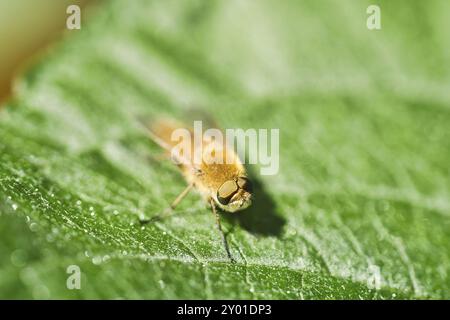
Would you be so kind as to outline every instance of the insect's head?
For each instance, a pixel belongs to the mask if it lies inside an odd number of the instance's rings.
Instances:
[[[245,209],[251,204],[252,200],[252,185],[250,181],[246,176],[240,176],[236,179],[226,181],[218,188],[216,196],[216,201],[222,209],[229,212],[233,212]]]

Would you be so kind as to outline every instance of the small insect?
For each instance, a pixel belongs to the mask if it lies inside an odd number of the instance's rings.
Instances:
[[[172,156],[188,184],[186,188],[182,191],[162,214],[141,222],[146,223],[163,217],[173,210],[186,196],[192,189],[196,189],[202,197],[210,206],[215,217],[217,227],[221,235],[223,244],[228,258],[234,262],[229,250],[225,235],[221,227],[220,216],[217,210],[217,206],[227,212],[235,212],[246,208],[252,204],[252,185],[245,168],[236,152],[225,143],[203,137],[197,143],[194,138],[190,145],[192,153],[174,152],[177,142],[172,140],[172,133],[176,130],[182,128],[187,130],[194,136],[192,128],[172,119],[161,119],[151,123],[144,123],[150,138]],[[194,155],[200,151],[202,161],[194,161]],[[217,161],[212,161],[212,156]]]

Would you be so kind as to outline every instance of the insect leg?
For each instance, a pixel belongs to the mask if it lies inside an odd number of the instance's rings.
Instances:
[[[228,241],[227,243],[226,237],[222,229],[220,219],[219,213],[218,213],[214,202],[212,198],[211,197],[210,202],[213,213],[215,216],[216,221],[216,225],[221,235],[223,244],[228,257],[229,258],[231,262],[235,262],[235,261],[231,254],[229,250]]]
[[[161,214],[154,216],[148,219],[143,219],[139,221],[143,224],[145,224],[151,222],[158,221],[156,220],[161,220],[166,217],[169,216],[170,212],[176,208],[176,207],[185,197],[194,186],[194,183],[190,183],[175,199],[170,205],[170,206],[165,209]]]

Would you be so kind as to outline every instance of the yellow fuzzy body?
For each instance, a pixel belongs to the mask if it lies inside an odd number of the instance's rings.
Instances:
[[[201,161],[197,165],[194,159],[194,154],[199,151],[199,145],[195,143],[193,138],[191,145],[191,154],[188,158],[181,155],[185,161],[178,165],[188,184],[193,183],[195,187],[206,201],[213,199],[216,204],[225,211],[234,212],[248,207],[251,203],[251,194],[244,190],[238,190],[231,203],[224,205],[219,202],[217,198],[217,192],[221,185],[230,180],[236,181],[240,177],[247,177],[246,171],[240,159],[233,149],[228,147],[225,143],[219,144],[215,141],[208,140],[202,137],[201,142]],[[186,129],[190,132],[192,137],[194,137],[193,129],[181,123],[171,119],[162,119],[153,123],[149,127],[153,140],[161,146],[173,157],[172,151],[179,141],[172,141],[172,134],[174,130],[182,128]],[[222,159],[221,163],[212,163],[211,159],[214,155],[214,159]]]

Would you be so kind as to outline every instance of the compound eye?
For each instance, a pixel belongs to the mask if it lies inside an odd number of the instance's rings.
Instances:
[[[228,180],[220,186],[217,192],[217,198],[219,202],[223,205],[227,205],[231,199],[234,194],[238,191],[238,186],[235,181],[232,180]]]
[[[237,181],[238,186],[242,189],[248,192],[252,192],[253,189],[251,181],[246,177],[239,177]]]

